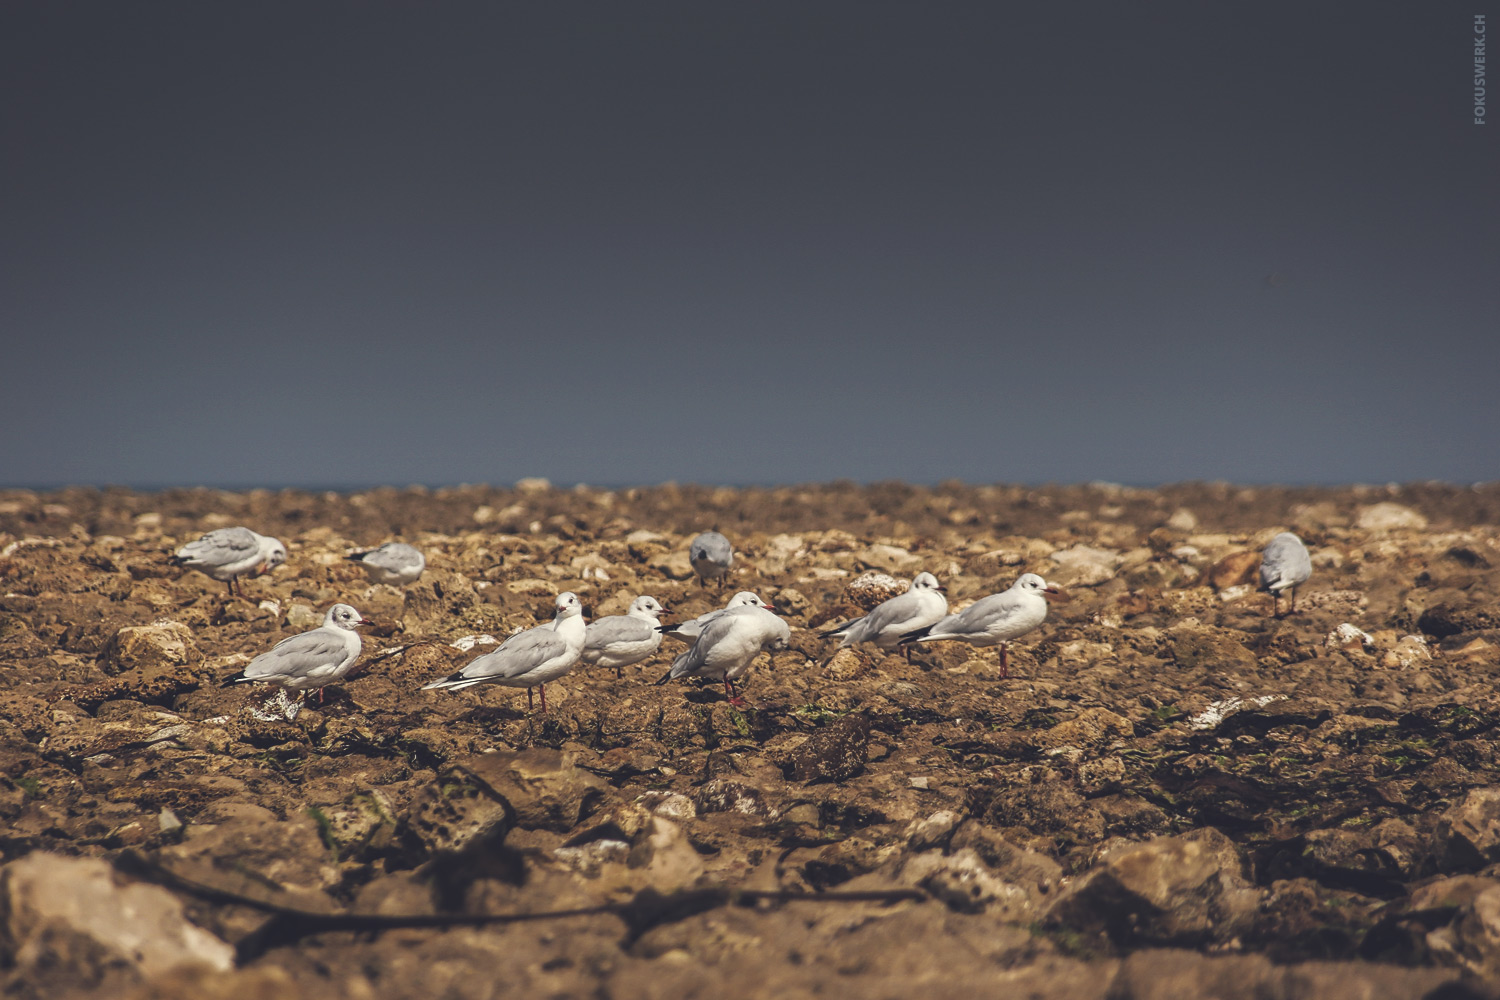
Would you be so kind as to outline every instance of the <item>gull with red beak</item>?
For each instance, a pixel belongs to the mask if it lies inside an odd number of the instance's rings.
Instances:
[[[866,615],[819,634],[820,639],[842,636],[839,649],[867,641],[886,652],[896,649],[906,634],[933,625],[947,615],[948,605],[939,581],[931,573],[923,572],[914,577],[909,590],[879,604]],[[909,661],[910,645],[904,647]]]
[[[545,683],[555,680],[570,672],[579,661],[586,642],[586,626],[580,601],[573,592],[564,592],[556,598],[554,619],[550,622],[512,635],[494,650],[473,660],[456,673],[423,686],[422,690],[457,690],[480,684],[527,688],[529,711],[533,703],[532,688],[540,686],[542,712],[546,712]]]
[[[277,539],[261,535],[243,526],[213,530],[178,549],[170,560],[173,564],[198,570],[215,579],[227,583],[231,595],[243,596],[238,587],[238,578],[244,575],[269,572],[286,561],[287,553],[284,545]]]
[[[347,675],[361,654],[362,642],[355,628],[373,624],[350,605],[339,603],[329,609],[320,627],[285,639],[250,662],[243,671],[225,680],[222,686],[253,682],[269,682],[300,692],[299,702],[305,698],[307,691],[313,688],[321,689]]]
[[[958,614],[951,614],[929,626],[911,631],[901,636],[902,645],[945,640],[960,640],[979,647],[999,645],[1001,654],[1001,677],[1008,677],[1007,643],[1038,628],[1046,618],[1049,599],[1065,601],[1068,597],[1037,574],[1023,574],[1008,590],[981,599]]]

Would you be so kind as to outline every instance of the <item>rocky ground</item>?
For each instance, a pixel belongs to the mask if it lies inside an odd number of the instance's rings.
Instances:
[[[649,997],[833,995],[1107,997],[1500,997],[1500,605],[1500,488],[1243,489],[1215,484],[1164,488],[827,486],[768,490],[560,490],[525,482],[516,489],[380,490],[356,494],[90,491],[0,492],[0,973],[8,997]],[[718,606],[735,589],[754,589],[788,614],[796,650],[756,664],[737,710],[714,685],[657,685],[672,652],[624,671],[577,672],[548,688],[549,714],[528,714],[521,690],[419,691],[549,610],[556,591],[577,591],[591,616],[621,612],[636,593],[655,594],[678,620]],[[907,579],[922,568],[938,574],[958,606],[1037,571],[1073,595],[1011,652],[1011,677],[1000,679],[996,651],[937,644],[913,662],[864,650],[837,655],[812,629],[860,612],[866,571]],[[289,722],[263,707],[267,692],[217,684],[282,637],[314,626],[337,599],[375,619],[359,672]],[[239,523],[283,539],[289,563],[229,600],[222,584],[168,564],[169,551],[209,529]],[[1315,573],[1292,614],[1277,620],[1251,586],[1260,545],[1289,528],[1311,548]],[[426,550],[428,573],[405,590],[371,585],[343,555],[395,536]],[[733,586],[705,593],[686,566],[687,538],[715,525],[737,543]]]

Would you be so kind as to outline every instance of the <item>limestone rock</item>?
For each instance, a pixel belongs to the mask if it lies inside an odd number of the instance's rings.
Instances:
[[[112,636],[101,654],[100,663],[107,674],[116,675],[128,670],[139,669],[146,673],[184,665],[203,659],[186,624],[177,621],[161,620],[145,626],[128,626],[120,629]]]
[[[43,972],[61,956],[78,954],[72,942],[81,939],[94,949],[100,962],[130,965],[148,978],[184,966],[197,965],[223,972],[233,967],[234,948],[186,919],[180,899],[161,887],[144,884],[118,884],[108,863],[95,858],[72,858],[36,851],[6,866],[0,873],[0,905],[3,909],[3,949],[17,966]]]
[[[1103,932],[1118,945],[1145,944],[1198,945],[1213,941],[1227,941],[1247,927],[1258,906],[1259,894],[1246,880],[1237,847],[1226,836],[1209,826],[1179,836],[1158,838],[1143,844],[1125,846],[1106,856],[1100,864],[1050,909],[1047,920],[1054,925]]]
[[[850,714],[842,717],[815,732],[792,752],[786,768],[787,777],[804,782],[841,781],[862,773],[865,767],[870,731],[870,721],[864,714]]]
[[[1472,789],[1465,798],[1445,811],[1439,820],[1437,828],[1438,841],[1450,864],[1458,868],[1475,869],[1500,859],[1500,787],[1488,786]]]
[[[1057,564],[1058,569],[1048,574],[1048,582],[1064,587],[1077,586],[1094,586],[1113,578],[1122,563],[1122,557],[1116,552],[1080,544],[1051,553],[1050,559]]]
[[[1356,524],[1359,529],[1371,532],[1384,532],[1407,529],[1414,530],[1423,530],[1427,525],[1427,519],[1412,508],[1392,502],[1382,502],[1360,507],[1357,514]]]

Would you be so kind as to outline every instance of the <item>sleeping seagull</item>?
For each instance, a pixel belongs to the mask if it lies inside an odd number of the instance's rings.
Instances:
[[[1008,677],[1007,643],[1041,626],[1047,615],[1048,599],[1067,600],[1065,595],[1036,574],[1023,574],[1008,590],[981,599],[958,614],[950,614],[930,626],[911,631],[901,636],[900,642],[904,644],[945,640],[960,640],[979,647],[999,645],[1001,654],[1001,678]]]
[[[362,648],[361,636],[354,630],[360,625],[374,625],[350,605],[339,603],[329,609],[320,627],[282,640],[271,649],[255,658],[239,673],[226,679],[221,686],[252,682],[271,682],[299,692],[299,702],[304,699],[308,690],[318,688],[321,696],[322,688],[345,677],[358,659]]]
[[[1296,587],[1310,579],[1312,569],[1308,550],[1298,536],[1289,532],[1282,532],[1274,537],[1265,548],[1260,569],[1260,592],[1270,592],[1273,598],[1273,617],[1277,617],[1279,597],[1282,591],[1290,589],[1290,607],[1288,613],[1295,612]]]
[[[939,581],[930,573],[922,572],[913,579],[910,589],[879,604],[866,615],[819,634],[820,639],[842,635],[838,649],[869,641],[884,652],[897,649],[903,635],[936,623],[947,614],[948,605]],[[909,661],[911,648],[907,644],[904,648]]]
[[[757,607],[743,607],[721,615],[705,627],[691,648],[677,657],[669,671],[657,684],[686,676],[693,676],[723,680],[730,703],[741,707],[744,703],[735,690],[734,682],[746,673],[757,654],[763,651],[774,653],[790,646],[790,629],[782,619],[770,611]]]
[[[480,684],[527,688],[529,712],[533,703],[532,688],[540,686],[542,711],[546,712],[545,683],[555,680],[570,672],[579,660],[585,643],[586,625],[578,597],[573,592],[564,592],[556,598],[554,619],[550,622],[512,635],[493,651],[478,657],[454,674],[423,686],[422,690],[461,689]]]
[[[699,578],[700,586],[711,580],[720,580],[727,577],[733,562],[733,550],[730,542],[725,536],[717,531],[707,531],[698,535],[691,541],[689,549],[689,558],[693,569]]]
[[[197,540],[183,545],[170,559],[173,564],[198,570],[215,579],[226,582],[232,595],[244,596],[239,592],[238,577],[248,574],[269,572],[286,561],[287,551],[278,539],[260,535],[244,526],[212,530]]]
[[[759,608],[774,612],[774,608],[752,592],[745,591],[735,594],[722,609],[716,609],[705,613],[694,619],[674,625],[658,625],[657,630],[671,637],[691,644],[709,623],[726,614],[748,607]]]
[[[374,549],[350,554],[345,558],[359,563],[372,582],[399,585],[411,583],[420,577],[425,568],[425,558],[421,551],[410,545],[400,542],[388,542]]]
[[[585,636],[585,643],[581,656],[582,662],[614,668],[619,678],[623,666],[640,662],[653,654],[661,646],[662,632],[658,630],[659,616],[664,613],[663,607],[654,597],[643,595],[634,599],[626,614],[600,618],[587,625]]]

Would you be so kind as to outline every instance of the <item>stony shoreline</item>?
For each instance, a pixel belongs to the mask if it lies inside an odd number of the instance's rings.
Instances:
[[[824,485],[748,490],[677,486],[616,490],[524,488],[384,489],[353,493],[0,489],[0,873],[6,989],[15,996],[548,996],[795,995],[816,991],[945,996],[989,988],[1047,997],[1500,995],[1500,486],[1412,485],[1350,488]],[[756,664],[738,711],[711,685],[654,686],[672,652],[624,672],[579,670],[547,688],[551,713],[527,715],[522,691],[419,692],[504,636],[548,616],[557,591],[578,592],[590,617],[621,612],[636,593],[654,594],[677,620],[718,606],[733,589],[754,589],[786,611],[798,654]],[[935,572],[957,605],[997,591],[1028,570],[1065,586],[1074,598],[1011,650],[1011,678],[1000,680],[995,652],[938,644],[913,664],[869,650],[834,652],[811,629],[861,610],[850,583],[868,570],[903,578]],[[280,637],[311,627],[332,601],[347,601],[376,622],[358,673],[289,723],[255,711],[264,693],[217,685]],[[168,565],[169,551],[208,529],[243,523],[288,543],[288,565],[244,584],[249,601],[226,600],[222,584]],[[300,912],[467,917],[576,908],[577,916],[510,924],[269,934],[265,905]],[[1251,584],[1260,545],[1287,528],[1308,542],[1315,569],[1294,614],[1277,620]],[[343,555],[392,537],[423,548],[429,571],[405,589],[370,584]],[[715,526],[736,543],[735,577],[723,593],[700,589],[687,564],[687,538]],[[157,926],[143,952],[84,919],[127,895]],[[789,898],[826,891],[888,894],[855,900]],[[219,896],[152,884],[174,878],[216,888]],[[705,896],[726,887],[769,894],[751,901]]]

